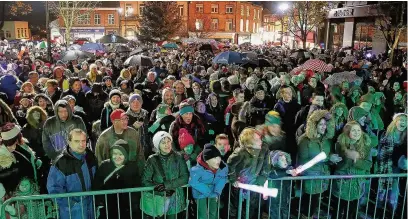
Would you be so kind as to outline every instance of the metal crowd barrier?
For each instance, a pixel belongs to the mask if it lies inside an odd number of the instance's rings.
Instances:
[[[37,219],[48,218],[91,219],[101,215],[105,215],[98,218],[112,218],[108,210],[118,211],[114,218],[131,218],[140,219],[149,218],[210,219],[214,218],[225,219],[267,219],[302,219],[306,218],[329,219],[384,219],[407,218],[407,174],[394,174],[378,175],[373,174],[369,175],[346,175],[286,177],[268,180],[269,186],[279,190],[277,197],[264,197],[260,194],[235,188],[228,184],[224,188],[224,195],[217,198],[216,207],[208,200],[200,200],[202,204],[206,202],[206,217],[199,217],[198,209],[191,195],[191,189],[188,185],[183,187],[186,206],[182,214],[148,216],[139,209],[144,209],[144,193],[149,192],[155,197],[154,187],[147,187],[60,194],[13,197],[1,203],[1,219],[5,218],[18,219],[22,218]],[[318,189],[326,188],[326,192],[318,193],[313,197],[305,194],[306,184]],[[358,199],[347,201],[339,198],[342,188],[346,195],[358,191]],[[237,215],[232,215],[231,205],[233,201],[232,193],[238,194],[234,211]],[[68,210],[59,209],[58,203],[66,200],[68,204]],[[72,210],[76,205],[80,205],[80,216]],[[127,199],[129,206],[124,206],[119,200]],[[84,209],[89,200],[91,204],[91,211]],[[116,204],[108,203],[112,198],[116,198]],[[164,208],[170,209],[168,203],[164,202]],[[379,184],[383,185],[383,191],[378,189]],[[10,214],[10,207],[15,210],[14,214]],[[359,187],[352,186],[356,181]],[[176,201],[175,206],[181,204]],[[122,213],[127,211],[128,215]],[[138,200],[134,200],[136,196]]]

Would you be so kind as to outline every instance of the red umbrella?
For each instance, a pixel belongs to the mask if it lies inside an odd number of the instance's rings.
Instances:
[[[303,67],[301,66],[299,66],[291,70],[290,74],[293,75],[297,75],[298,73],[299,72],[303,70]]]
[[[314,70],[312,71],[321,72],[331,72],[333,66],[327,64],[323,61],[319,59],[312,59],[308,60],[302,65],[303,69]]]

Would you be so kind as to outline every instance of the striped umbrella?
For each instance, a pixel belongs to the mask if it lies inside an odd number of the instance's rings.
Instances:
[[[334,66],[330,66],[323,61],[319,59],[312,59],[308,60],[302,65],[303,69],[312,70],[316,72],[331,72],[331,71],[333,67]]]
[[[299,72],[303,70],[303,67],[301,66],[299,66],[291,70],[290,74],[293,75],[295,75]]]

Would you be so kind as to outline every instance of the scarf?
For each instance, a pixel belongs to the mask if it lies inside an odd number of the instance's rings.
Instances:
[[[108,102],[112,109],[113,110],[118,109],[120,105],[121,104],[113,104],[112,101],[110,101]]]

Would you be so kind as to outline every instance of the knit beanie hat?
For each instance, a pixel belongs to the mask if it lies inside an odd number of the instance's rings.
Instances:
[[[140,104],[143,104],[143,98],[138,94],[132,94],[129,98],[129,103],[130,105],[133,101],[137,100]]]
[[[21,128],[17,125],[10,123],[8,124],[11,125],[15,125],[10,130],[3,132],[2,130],[1,135],[1,139],[4,140],[8,140],[12,139],[18,135],[20,132],[21,134]]]
[[[281,123],[281,119],[279,113],[275,111],[270,111],[266,114],[265,119],[265,125],[267,125],[267,126],[276,124],[280,125]]]
[[[179,113],[181,116],[185,114],[190,112],[193,113],[194,111],[194,110],[193,106],[189,103],[189,99],[187,99],[183,101],[180,104],[179,109],[180,107]]]
[[[367,102],[372,104],[376,101],[374,101],[375,99],[373,94],[369,93],[366,94],[362,96],[361,95],[360,102],[360,103],[365,102]]]
[[[168,133],[164,131],[160,131],[156,133],[153,138],[153,144],[156,150],[159,151],[159,146],[161,141],[166,137],[170,138],[173,142],[172,136]]]
[[[121,97],[120,91],[116,89],[112,89],[114,90],[110,91],[109,95],[109,99],[110,99],[114,96],[116,95],[120,97]]]
[[[66,100],[68,103],[69,100],[73,100],[76,101],[76,98],[72,95],[68,95],[64,97],[63,96],[62,100]]]
[[[110,118],[113,123],[114,120],[118,120],[120,119],[125,115],[126,115],[125,111],[121,109],[116,109],[110,114]]]
[[[102,81],[105,82],[108,80],[112,80],[113,79],[109,76],[104,76]]]
[[[117,149],[121,151],[125,158],[125,162],[128,161],[129,151],[129,146],[128,142],[122,139],[118,139],[110,148],[111,153],[111,160],[112,158],[112,151],[113,149]]]
[[[352,121],[356,121],[360,120],[363,116],[367,116],[368,114],[369,113],[365,111],[362,107],[356,106],[354,107],[352,107],[349,111],[349,113],[348,122]]]
[[[281,156],[285,156],[287,161],[288,165],[290,165],[292,161],[291,162],[291,158],[289,154],[285,152],[278,150],[274,150],[270,152],[269,160],[271,165],[274,167],[276,166],[279,160],[280,155]]]
[[[218,157],[222,157],[222,156],[219,150],[212,144],[205,144],[204,148],[202,152],[202,157],[204,161],[207,161],[213,158]]]
[[[255,89],[255,92],[261,91],[265,91],[265,89],[262,85],[258,84]]]
[[[230,84],[231,85],[235,85],[239,84],[239,80],[237,76],[236,75],[232,75],[227,78],[227,79]]]
[[[179,130],[179,134],[178,143],[179,141],[180,149],[182,150],[189,145],[194,145],[195,143],[194,139],[193,138],[187,130],[188,129],[182,128]]]

